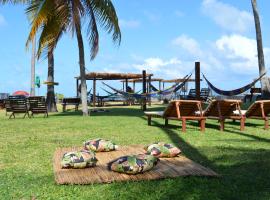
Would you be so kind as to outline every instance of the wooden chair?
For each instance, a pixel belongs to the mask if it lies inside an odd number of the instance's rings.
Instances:
[[[188,95],[187,94],[187,99],[191,100],[195,100],[196,98],[196,90],[194,89],[190,89]]]
[[[165,125],[168,125],[168,120],[178,120],[182,121],[182,131],[185,132],[186,130],[186,121],[189,120],[194,120],[198,121],[200,128],[201,132],[205,130],[205,125],[206,117],[203,116],[201,103],[200,101],[190,100],[174,100],[176,101],[171,101],[165,111],[149,112],[145,112],[146,117],[147,115],[148,121],[148,125],[151,125],[151,121],[152,117],[157,117],[166,119],[165,120]]]
[[[5,99],[4,102],[4,106],[6,111],[6,115],[7,117],[8,113],[12,112],[11,105],[10,104],[10,100],[9,99]]]
[[[233,112],[236,114],[234,115],[238,115],[242,114],[245,118],[249,118],[254,119],[264,120],[264,128],[266,131],[269,127],[268,116],[270,113],[270,100],[260,100],[255,102],[247,109],[249,110],[241,110],[241,113],[240,113],[237,111]]]
[[[9,99],[11,110],[12,113],[11,114],[9,117],[10,120],[13,115],[13,118],[15,118],[15,114],[19,113],[23,113],[24,115],[23,117],[24,119],[27,114],[28,118],[30,117],[29,114],[28,106],[27,103],[27,99],[23,96],[10,96]]]
[[[64,113],[66,110],[66,106],[69,105],[73,105],[75,106],[75,110],[78,111],[78,109],[80,102],[80,98],[63,98],[62,103],[62,109]]]
[[[203,113],[204,116],[210,119],[217,119],[220,123],[220,130],[223,131],[224,131],[224,126],[226,118],[227,119],[240,120],[240,130],[243,131],[245,126],[245,116],[241,115],[235,115],[234,112],[236,109],[240,114],[241,112],[240,104],[241,106],[241,100],[213,100],[206,109]]]
[[[34,114],[44,114],[44,117],[48,117],[48,113],[45,97],[43,96],[32,96],[28,98],[29,106],[29,111],[31,111],[31,116],[34,116]]]
[[[202,88],[200,92],[200,99],[203,101],[207,101],[209,97],[210,93],[210,89],[208,88]]]

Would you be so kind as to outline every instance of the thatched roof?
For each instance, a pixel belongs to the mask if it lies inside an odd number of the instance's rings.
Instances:
[[[169,80],[162,80],[162,82],[171,83],[183,82],[187,79],[173,79]],[[188,82],[195,82],[195,79],[189,79]],[[199,80],[202,81],[202,79]]]
[[[128,80],[128,82],[132,83],[136,82],[134,83],[137,83],[143,82],[143,79],[130,79],[132,80]],[[164,79],[156,78],[151,78],[151,82],[163,81],[162,80]],[[149,79],[146,79],[146,81],[147,83]],[[125,82],[125,80],[120,81],[123,82]]]
[[[100,80],[117,80],[130,79],[134,79],[143,78],[143,76],[142,74],[124,73],[105,73],[91,72],[86,74],[86,80],[95,80],[93,79]],[[146,77],[153,76],[153,74],[146,74]],[[80,79],[80,77],[75,77],[76,79]]]

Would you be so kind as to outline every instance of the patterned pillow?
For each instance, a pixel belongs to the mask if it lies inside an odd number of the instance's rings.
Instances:
[[[108,165],[109,170],[110,170],[122,173],[131,174],[135,174],[142,173],[151,169],[158,163],[159,159],[151,155],[141,154],[137,154],[139,155],[130,155],[121,157],[115,160],[110,162]]]
[[[92,151],[84,150],[80,150],[82,151],[69,152],[64,154],[62,159],[61,164],[62,168],[83,168],[92,167],[96,166],[97,161],[98,161],[96,157],[95,158],[95,153]]]
[[[105,152],[103,151],[107,152],[110,151],[115,150],[119,147],[112,142],[108,140],[100,139],[94,139],[92,140],[91,140],[84,142],[84,148],[88,150],[91,150],[97,152]]]
[[[158,142],[147,146],[144,148],[147,154],[149,154],[159,158],[164,157],[175,157],[181,153],[181,150],[173,145],[171,144],[167,144],[162,142]]]

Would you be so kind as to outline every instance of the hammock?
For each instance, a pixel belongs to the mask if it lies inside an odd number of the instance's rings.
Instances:
[[[204,75],[203,73],[203,76],[207,83],[210,88],[216,93],[220,95],[229,96],[233,96],[238,95],[248,90],[258,82],[266,73],[266,72],[263,74],[258,78],[251,83],[244,86],[240,88],[233,90],[227,91],[216,88]]]
[[[157,88],[150,83],[150,87],[152,91],[153,90],[155,92],[159,91]]]
[[[126,97],[133,97],[139,99],[147,97],[152,97],[158,95],[167,95],[177,91],[182,88],[187,81],[191,76],[192,74],[188,75],[187,75],[183,78],[185,79],[184,82],[181,83],[179,82],[168,88],[162,91],[158,91],[151,93],[144,94],[130,93],[119,90],[110,86],[103,82],[102,83],[111,89],[120,94],[121,94]]]

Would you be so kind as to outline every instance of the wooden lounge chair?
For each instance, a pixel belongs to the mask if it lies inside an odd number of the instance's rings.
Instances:
[[[74,105],[75,107],[75,111],[78,111],[78,109],[80,102],[80,98],[63,98],[62,103],[62,109],[64,113],[66,110],[66,106],[69,105]]]
[[[235,115],[233,111],[238,110],[239,113],[241,113],[240,105],[242,104],[241,100],[213,100],[206,109],[203,113],[204,116],[210,119],[217,119],[220,123],[220,130],[223,131],[224,129],[224,124],[226,119],[240,120],[240,130],[243,131],[245,126],[245,116],[241,115]]]
[[[41,96],[32,96],[28,98],[29,104],[29,111],[31,111],[31,116],[34,116],[34,114],[44,114],[44,117],[48,117],[48,113],[47,108],[45,97]]]
[[[182,131],[185,132],[186,130],[186,121],[189,120],[195,120],[199,122],[200,130],[203,131],[205,130],[205,123],[206,117],[204,117],[202,111],[201,103],[200,101],[190,100],[174,100],[176,101],[171,101],[165,111],[149,112],[145,112],[146,117],[147,115],[148,121],[148,125],[151,125],[151,121],[152,117],[157,117],[166,119],[165,120],[165,124],[166,126],[168,124],[168,120],[178,120],[182,121]]]
[[[29,112],[27,104],[27,99],[23,96],[10,96],[9,99],[12,113],[11,114],[9,118],[11,118],[13,115],[13,118],[15,118],[15,114],[19,113],[23,113],[24,114],[23,118],[25,118],[26,114],[29,118]]]
[[[268,116],[270,113],[270,100],[260,100],[255,102],[247,109],[249,110],[241,110],[241,113],[238,112],[240,111],[235,111],[234,114],[237,115],[242,115],[246,118],[248,118],[264,120],[264,128],[267,130],[269,127]]]

